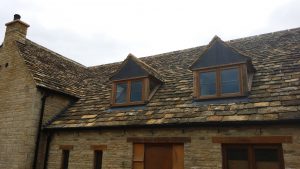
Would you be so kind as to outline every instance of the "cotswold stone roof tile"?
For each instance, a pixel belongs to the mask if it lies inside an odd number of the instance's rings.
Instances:
[[[60,55],[37,44],[27,39],[24,43],[17,42],[17,46],[20,52],[20,55],[24,58],[25,62],[32,74],[37,86],[44,87],[56,91],[68,94],[76,97],[80,97],[83,93],[85,89],[85,81],[89,74],[86,67],[78,63]]]
[[[181,124],[220,122],[271,121],[293,119],[300,119],[300,107],[299,103],[300,95],[300,28],[254,36],[229,41],[225,42],[237,50],[247,54],[252,57],[252,62],[256,70],[254,75],[252,89],[247,99],[236,100],[238,99],[227,100],[225,103],[219,102],[195,102],[192,97],[193,87],[193,77],[192,72],[189,67],[207,47],[203,46],[145,57],[139,59],[143,63],[149,67],[155,69],[155,73],[159,74],[164,81],[164,83],[157,91],[149,103],[144,106],[117,108],[110,108],[110,100],[112,83],[109,79],[120,66],[121,62],[91,67],[86,67],[67,59],[36,44],[28,40],[23,44],[19,43],[18,45],[21,52],[38,85],[42,85],[48,88],[78,96],[80,98],[74,105],[54,119],[46,128],[100,127],[111,126],[148,125]]]

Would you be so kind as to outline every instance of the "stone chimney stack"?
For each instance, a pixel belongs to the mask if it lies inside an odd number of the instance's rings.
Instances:
[[[15,14],[14,16],[14,20],[6,24],[6,29],[4,41],[4,45],[11,43],[15,43],[13,42],[16,41],[24,42],[26,38],[27,30],[27,29],[29,26],[28,24],[20,20],[21,18],[22,17],[18,14]]]

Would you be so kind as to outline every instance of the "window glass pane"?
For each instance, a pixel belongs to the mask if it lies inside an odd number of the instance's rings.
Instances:
[[[204,72],[206,73],[202,72],[204,73],[200,73],[200,95],[203,96],[212,95],[216,95],[216,72]]]
[[[248,159],[248,151],[245,147],[245,149],[239,148],[230,148],[228,149],[227,150],[227,157],[228,169],[247,169],[249,168]]]
[[[101,169],[102,167],[102,160],[103,152],[99,150],[95,150],[94,155],[94,169]]]
[[[125,103],[126,101],[127,84],[128,83],[120,83],[118,84],[117,85],[116,94],[116,98],[115,102],[118,103]]]
[[[64,169],[68,169],[69,157],[69,152],[71,151],[67,150],[62,150],[62,157],[63,155],[62,160],[62,167],[60,168]]]
[[[255,158],[257,169],[278,169],[280,168],[278,154],[278,150],[276,149],[267,149],[259,148],[254,150],[255,152]]]
[[[238,93],[240,90],[239,72],[239,70],[235,68],[233,69],[226,69],[221,71],[221,93],[225,94],[228,93]]]
[[[131,83],[131,87],[130,100],[131,102],[138,101],[142,101],[142,82],[141,80],[139,81],[132,81]]]

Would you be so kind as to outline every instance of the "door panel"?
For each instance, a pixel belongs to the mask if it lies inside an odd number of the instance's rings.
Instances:
[[[184,169],[184,151],[183,144],[174,144],[173,147],[173,169]]]
[[[145,147],[145,169],[172,169],[172,155],[173,157],[172,150],[172,145],[168,144],[147,144]]]
[[[258,169],[280,169],[280,165],[278,155],[279,154],[277,149],[263,148],[255,148],[254,151],[255,155],[256,167]]]
[[[245,149],[239,148],[229,148],[227,151],[228,165],[228,169],[247,169],[249,168],[248,155],[248,149],[244,148]]]

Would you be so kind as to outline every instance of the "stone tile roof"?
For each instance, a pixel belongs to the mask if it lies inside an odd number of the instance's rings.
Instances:
[[[83,94],[85,84],[85,80],[88,76],[89,72],[88,72],[86,67],[82,65],[60,55],[37,44],[27,39],[26,39],[25,43],[17,42],[18,47],[21,55],[32,74],[33,78],[38,86],[50,89],[56,91],[64,93],[72,96],[79,97]]]
[[[119,67],[121,63],[115,63],[86,68],[77,64],[68,61],[68,65],[74,69],[67,71],[65,67],[60,73],[60,64],[57,60],[62,58],[50,59],[45,63],[52,65],[51,72],[46,72],[42,75],[36,75],[44,85],[53,85],[48,81],[53,79],[48,77],[51,73],[60,75],[65,71],[69,73],[71,77],[75,74],[81,76],[85,80],[85,85],[81,85],[74,76],[66,88],[61,84],[57,85],[59,89],[71,91],[84,91],[75,93],[81,93],[81,98],[74,105],[54,119],[45,127],[50,128],[98,127],[113,126],[146,125],[180,124],[207,123],[272,121],[296,119],[300,119],[300,28],[238,39],[226,42],[231,46],[240,51],[252,57],[252,61],[256,70],[250,95],[246,98],[237,98],[233,99],[197,102],[193,101],[192,94],[193,77],[189,67],[199,56],[206,48],[206,46],[197,47],[158,55],[140,58],[143,62],[155,69],[164,80],[164,84],[161,86],[147,105],[138,107],[114,108],[110,108],[111,82],[109,78]],[[32,57],[27,59],[31,64],[33,70],[39,64],[35,59],[42,59],[38,57]],[[23,48],[27,49],[36,48],[31,42],[29,46],[23,44]],[[53,55],[49,52],[44,58]],[[69,79],[62,75],[63,81]],[[57,65],[58,70],[55,70]]]

